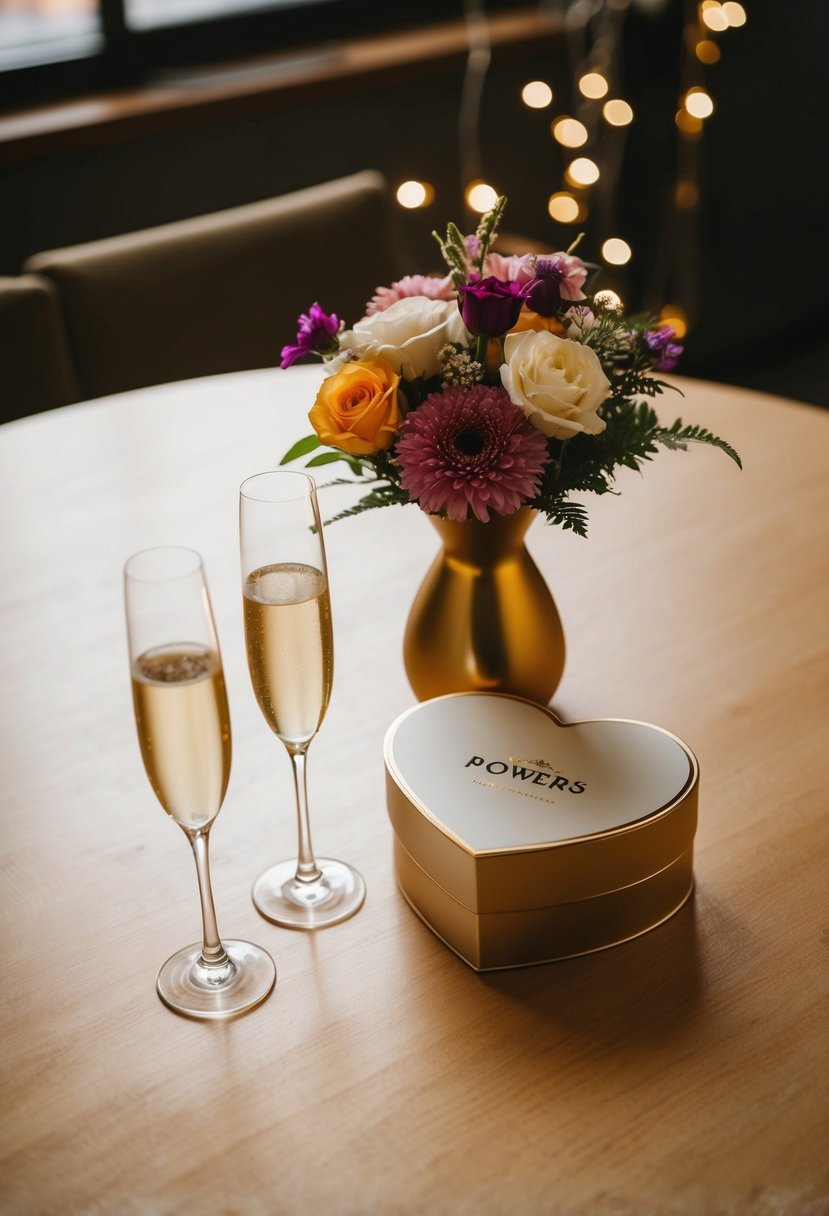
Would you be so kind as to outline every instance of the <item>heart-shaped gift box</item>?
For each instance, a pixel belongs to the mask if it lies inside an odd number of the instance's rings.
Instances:
[[[686,901],[693,887],[693,843],[697,816],[698,764],[691,750],[676,736],[651,724],[619,719],[598,719],[564,724],[548,709],[517,697],[491,693],[459,693],[428,700],[401,715],[388,730],[384,744],[388,812],[394,832],[394,863],[398,883],[407,901],[432,930],[477,971],[539,963],[599,950],[640,935],[668,918]]]

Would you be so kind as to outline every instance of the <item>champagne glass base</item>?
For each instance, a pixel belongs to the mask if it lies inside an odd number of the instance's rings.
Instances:
[[[269,996],[275,985],[276,969],[271,956],[260,947],[242,940],[223,940],[222,944],[230,960],[229,967],[213,970],[201,964],[201,943],[185,947],[166,961],[159,972],[156,987],[160,999],[175,1012],[196,1019],[227,1019],[243,1013],[257,1006]]]
[[[297,863],[295,859],[278,863],[262,873],[256,880],[252,889],[252,899],[257,910],[266,920],[283,927],[310,930],[340,923],[355,914],[364,902],[366,888],[362,875],[347,864],[333,859],[317,858],[316,863],[322,877],[312,881],[304,881],[297,878]]]

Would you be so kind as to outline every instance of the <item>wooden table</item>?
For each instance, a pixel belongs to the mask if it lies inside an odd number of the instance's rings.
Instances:
[[[477,975],[441,944],[404,904],[393,879],[381,747],[386,726],[413,701],[401,664],[405,614],[436,547],[435,533],[415,507],[374,512],[328,529],[337,657],[334,700],[308,765],[316,849],[354,862],[367,878],[368,901],[354,920],[314,935],[280,930],[257,917],[249,886],[263,865],[293,852],[295,827],[288,760],[256,709],[245,666],[238,581],[237,488],[246,475],[274,464],[304,426],[317,369],[247,373],[137,392],[11,423],[0,430],[3,519],[0,624],[2,631],[2,1122],[0,1208],[4,1214],[285,1213],[554,1213],[563,1216],[816,1216],[829,1211],[829,1053],[827,1049],[827,756],[827,486],[829,418],[818,410],[750,392],[688,381],[663,410],[723,433],[744,455],[743,474],[715,450],[660,455],[643,477],[622,476],[622,497],[592,500],[589,542],[535,523],[528,544],[555,593],[569,639],[568,670],[553,703],[561,717],[618,716],[654,721],[685,738],[702,764],[695,898],[664,926],[622,947],[554,965]],[[212,837],[213,875],[221,932],[262,942],[278,961],[278,989],[259,1010],[228,1024],[200,1024],[172,1015],[155,996],[155,973],[165,957],[200,934],[195,876],[187,843],[157,806],[141,766],[131,710],[122,607],[121,564],[134,549],[161,543],[185,543],[203,551],[221,635],[234,728],[234,766],[228,796]]]

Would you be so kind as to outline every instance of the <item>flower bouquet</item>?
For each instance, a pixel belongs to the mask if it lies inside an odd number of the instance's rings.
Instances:
[[[416,503],[426,513],[453,521],[508,516],[527,506],[580,535],[587,535],[587,510],[572,494],[610,492],[618,467],[638,469],[661,448],[684,449],[693,442],[715,445],[740,464],[739,456],[728,443],[698,425],[661,424],[649,401],[669,386],[654,373],[672,370],[682,350],[672,329],[644,317],[626,318],[612,296],[592,291],[598,269],[569,250],[548,255],[502,256],[493,248],[507,199],[501,197],[470,236],[450,222],[444,238],[435,233],[448,272],[444,275],[411,275],[377,291],[352,329],[315,303],[300,319],[296,341],[282,348],[282,368],[309,354],[324,360],[327,374],[309,414],[314,433],[291,446],[281,463],[309,456],[308,468],[344,461],[364,495],[335,519],[385,505]]]

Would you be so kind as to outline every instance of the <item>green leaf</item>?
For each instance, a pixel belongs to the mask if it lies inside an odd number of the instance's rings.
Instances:
[[[284,465],[298,458],[307,454],[320,446],[320,439],[314,434],[297,441],[281,459],[280,465]]]
[[[305,466],[307,468],[317,467],[340,461],[348,461],[348,454],[336,451],[329,451],[318,455],[307,462]]]

